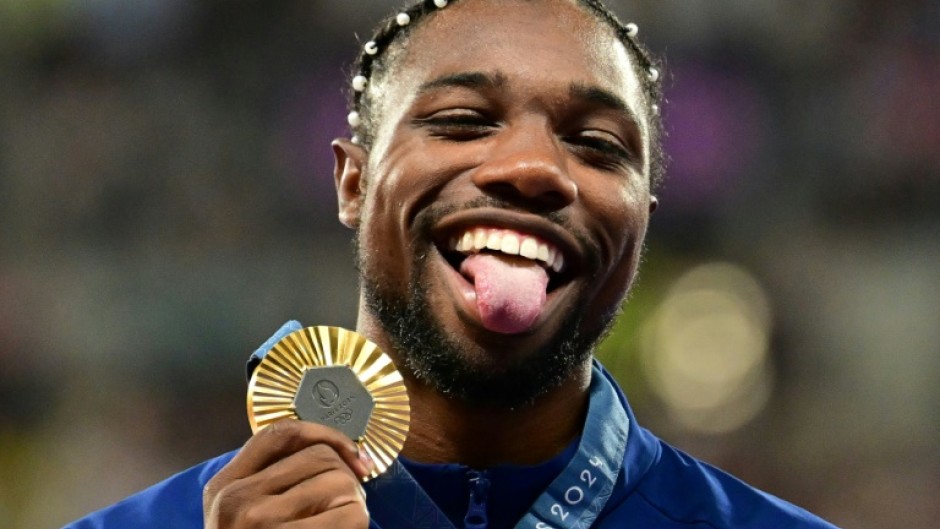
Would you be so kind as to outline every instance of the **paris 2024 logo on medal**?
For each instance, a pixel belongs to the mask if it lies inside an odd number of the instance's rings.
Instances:
[[[338,399],[339,395],[337,386],[327,379],[322,379],[317,381],[314,387],[314,392],[321,406],[325,408],[331,408]]]

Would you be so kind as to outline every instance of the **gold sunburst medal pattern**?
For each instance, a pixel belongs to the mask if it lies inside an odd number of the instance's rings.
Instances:
[[[410,408],[408,396],[400,374],[389,357],[374,344],[358,333],[337,327],[315,326],[295,331],[277,342],[254,370],[249,383],[247,397],[248,417],[253,433],[280,419],[291,418],[321,423],[344,431],[365,450],[375,463],[375,468],[366,480],[376,477],[391,465],[403,446],[409,430]]]

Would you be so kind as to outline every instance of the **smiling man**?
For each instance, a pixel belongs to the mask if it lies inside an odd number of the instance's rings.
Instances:
[[[616,382],[592,359],[592,349],[610,326],[636,275],[649,218],[657,203],[651,192],[661,170],[658,143],[658,71],[636,40],[636,26],[622,24],[593,0],[426,0],[387,20],[364,48],[353,83],[350,123],[354,137],[333,141],[340,221],[355,230],[361,287],[357,330],[387,351],[401,369],[412,403],[412,427],[401,456],[387,473],[361,487],[359,479],[370,472],[371,462],[340,432],[302,421],[280,421],[257,433],[241,450],[219,457],[78,522],[70,527],[247,528],[251,527],[500,528],[757,528],[833,527],[809,513],[755,489],[668,446],[637,425]],[[298,327],[288,324],[276,338]]]

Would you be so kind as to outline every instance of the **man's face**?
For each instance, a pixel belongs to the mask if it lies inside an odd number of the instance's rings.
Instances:
[[[379,342],[385,341],[407,372],[441,390],[477,402],[523,402],[559,384],[588,359],[594,342],[609,326],[634,278],[653,200],[649,190],[649,136],[641,90],[626,50],[607,27],[569,1],[501,2],[480,0],[456,3],[417,27],[383,79],[373,79],[378,127],[369,153],[348,144],[338,149],[341,219],[358,229],[359,264],[365,305],[361,314]],[[489,243],[495,238],[515,237],[521,246],[536,247],[535,257],[505,255],[514,251],[497,242],[497,249],[478,249],[481,236]]]

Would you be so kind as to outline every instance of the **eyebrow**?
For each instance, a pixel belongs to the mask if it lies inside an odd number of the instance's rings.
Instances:
[[[417,91],[419,95],[438,89],[452,87],[461,87],[474,89],[485,88],[500,88],[506,84],[506,80],[505,76],[499,73],[491,74],[480,72],[462,72],[460,73],[442,76],[431,80],[421,85]]]
[[[640,121],[634,110],[628,105],[624,99],[609,91],[598,87],[576,83],[571,85],[570,90],[570,94],[573,99],[577,99],[624,114],[635,126],[639,126]]]

